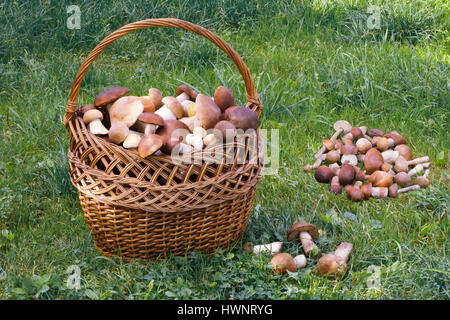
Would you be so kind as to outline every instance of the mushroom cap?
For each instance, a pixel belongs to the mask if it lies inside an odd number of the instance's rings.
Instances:
[[[273,266],[273,271],[277,274],[285,274],[288,269],[291,273],[296,271],[294,259],[293,258],[290,254],[286,253],[279,253],[275,255],[274,255],[272,259],[271,258],[271,263]]]
[[[120,98],[128,93],[129,93],[130,89],[128,88],[121,87],[117,86],[118,87],[113,87],[105,90],[96,96],[95,101],[94,99],[94,104],[96,107],[100,107],[113,102]]]
[[[406,139],[397,132],[392,131],[389,133],[384,135],[385,138],[392,138],[394,141],[394,146],[400,145],[402,144],[406,144]]]
[[[346,272],[347,268],[347,265],[345,261],[340,257],[334,254],[324,254],[318,261],[316,266],[316,270],[320,273],[318,274],[327,275],[342,275]]]
[[[342,129],[344,133],[347,133],[351,131],[352,127],[350,123],[348,121],[344,120],[339,120],[334,123],[333,128],[337,131],[341,129]]]
[[[346,137],[342,137],[342,141],[344,145],[353,146],[354,146],[353,139],[351,138]]]
[[[360,188],[353,186],[348,185],[350,186],[350,187],[346,189],[346,194],[348,199],[353,201],[358,202],[362,200],[363,198],[363,194]]]
[[[418,185],[422,188],[426,188],[428,187],[430,183],[429,179],[425,178],[427,177],[422,176],[418,176],[415,180],[414,183]]]
[[[318,230],[317,227],[312,224],[305,222],[296,222],[290,229],[287,234],[287,240],[290,242],[295,241],[299,241],[300,232],[306,231],[310,234],[312,238],[317,239],[320,235]]]
[[[177,119],[179,119],[183,117],[184,115],[184,109],[180,102],[174,97],[170,96],[167,96],[162,99],[162,102],[173,112]]]
[[[358,127],[354,127],[351,129],[351,133],[353,137],[353,139],[358,140],[362,138],[363,137],[363,133],[361,129]]]
[[[371,137],[379,136],[383,136],[385,133],[381,130],[376,128],[372,128],[367,131],[367,135]]]
[[[111,106],[109,110],[111,125],[117,122],[124,122],[130,128],[136,121],[140,115],[143,111],[144,107],[140,100],[129,99],[132,97],[130,96],[120,98],[114,102]]]
[[[407,161],[403,156],[399,155],[396,160],[394,165],[394,169],[397,173],[402,172],[408,172],[408,165]]]
[[[103,115],[102,112],[97,109],[91,109],[87,111],[86,111],[83,116],[83,120],[85,123],[89,123],[93,121],[98,119],[102,120],[103,119]]]
[[[259,120],[258,116],[254,111],[249,108],[237,106],[233,106],[226,109],[223,114],[224,120],[230,121],[237,129],[241,129],[245,131],[249,129],[257,129],[259,125]]]
[[[143,96],[139,97],[140,100],[143,104],[144,108],[143,112],[152,112],[156,111],[156,108],[152,101],[152,99],[148,96]]]
[[[371,182],[374,187],[389,187],[392,183],[392,176],[388,173],[384,171],[377,170],[371,174],[369,178],[369,182]]]
[[[364,160],[364,166],[367,173],[370,174],[382,167],[383,162],[384,164],[383,158],[380,152],[375,148],[371,148],[366,154]]]
[[[394,177],[394,182],[400,186],[401,187],[405,187],[410,185],[411,183],[411,177],[405,172],[398,172]]]
[[[365,170],[360,169],[360,168],[356,166],[354,167],[355,173],[355,180],[360,181],[364,181],[366,179],[366,175],[364,171]]]
[[[315,170],[315,179],[319,182],[323,183],[327,183],[332,179],[333,175],[334,175],[332,171],[328,166],[322,166],[324,165],[320,166]]]
[[[155,108],[155,110],[159,109],[163,104],[162,100],[163,98],[163,96],[160,90],[156,88],[150,88],[148,92],[148,96]]]
[[[190,98],[191,100],[195,101],[195,100],[197,97],[198,93],[189,86],[185,84],[182,84],[176,88],[175,92],[177,96],[183,93],[183,92],[187,94]]]
[[[159,126],[155,133],[163,138],[163,145],[161,149],[162,153],[170,154],[175,146],[185,139],[186,135],[190,133],[189,129],[186,124],[178,120],[166,120],[163,126]]]
[[[378,140],[376,145],[379,150],[380,151],[386,151],[389,147],[389,142],[387,138],[383,137],[379,139]]]
[[[153,112],[144,112],[139,115],[138,120],[144,123],[148,124],[152,124],[160,126],[164,126],[164,122],[163,118]]]
[[[370,198],[372,194],[372,184],[369,182],[364,184],[361,186],[362,196],[363,194],[363,199],[366,200]]]
[[[357,148],[359,152],[365,154],[368,150],[372,148],[372,143],[368,140],[365,138],[361,138],[357,140],[356,145]]]
[[[412,159],[412,151],[409,146],[408,146],[405,144],[398,144],[394,149],[394,150],[399,152],[399,155],[403,157],[404,158],[408,161]]]
[[[356,155],[358,151],[358,150],[355,146],[351,145],[344,145],[340,150],[343,155],[351,154]]]
[[[140,141],[138,147],[138,154],[143,158],[144,158],[151,155],[161,148],[163,144],[163,138],[160,136],[156,134],[151,134],[144,136]]]
[[[229,107],[234,106],[235,104],[235,99],[233,93],[227,88],[223,86],[218,86],[220,87],[217,87],[214,93],[214,101],[221,110],[224,111]]]
[[[339,152],[335,150],[331,150],[326,154],[326,158],[327,162],[331,164],[339,161],[341,156],[340,156]]]
[[[78,111],[81,116],[84,116],[85,113],[90,110],[95,109],[97,108],[92,104],[88,104],[83,106],[78,110],[80,111]]]
[[[322,142],[323,146],[327,149],[326,150],[330,151],[335,149],[335,144],[329,139],[323,139]]]
[[[195,115],[198,120],[201,121],[202,127],[207,130],[214,127],[216,123],[220,120],[222,114],[221,110],[211,98],[207,96],[202,94],[198,94],[196,98],[195,105]]]
[[[219,132],[220,134],[223,142],[227,142],[227,139],[233,138],[237,135],[237,131],[235,126],[230,121],[224,120],[220,120],[222,121],[217,122],[215,126],[214,127],[214,132],[218,134]]]
[[[341,168],[338,175],[339,179],[339,183],[344,186],[349,184],[353,183],[353,182],[355,178],[355,170],[353,166],[349,164],[344,164]]]
[[[389,197],[396,198],[398,194],[398,185],[395,183],[393,184],[389,187],[388,192]]]
[[[123,122],[117,122],[110,126],[108,136],[110,141],[114,143],[119,144],[123,142],[125,140],[129,133],[129,129],[127,125]]]

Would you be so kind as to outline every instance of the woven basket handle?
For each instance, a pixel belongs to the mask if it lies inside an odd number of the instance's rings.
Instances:
[[[139,30],[144,28],[157,27],[170,27],[182,29],[196,33],[208,39],[226,53],[232,60],[239,70],[244,80],[246,91],[246,98],[247,102],[246,107],[252,108],[260,118],[262,105],[255,88],[253,80],[245,63],[239,55],[229,44],[212,32],[202,27],[186,21],[172,18],[160,18],[158,19],[150,19],[139,21],[125,25],[112,33],[102,40],[90,53],[81,65],[75,78],[72,84],[68,102],[64,119],[64,124],[67,125],[74,116],[78,108],[77,101],[81,83],[86,73],[92,64],[104,49],[108,47],[111,43],[133,31]]]

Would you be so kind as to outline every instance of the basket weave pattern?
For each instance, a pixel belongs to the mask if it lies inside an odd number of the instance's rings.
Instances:
[[[228,54],[238,68],[245,81],[247,97],[246,107],[252,108],[260,116],[262,106],[257,96],[251,76],[245,64],[239,56],[225,41],[206,29],[185,21],[167,18],[142,20],[122,27],[104,39],[89,55],[81,66],[72,86],[64,121],[70,136],[70,145],[68,154],[71,183],[77,188],[82,209],[97,249],[106,256],[118,255],[125,259],[144,259],[164,257],[170,254],[183,255],[195,249],[210,252],[219,247],[229,246],[239,239],[246,227],[254,202],[257,182],[260,178],[263,164],[262,153],[262,142],[259,135],[242,137],[231,145],[232,159],[224,157],[220,162],[205,161],[193,162],[174,161],[170,155],[154,156],[143,159],[135,152],[125,149],[89,132],[78,112],[77,100],[81,81],[94,60],[110,43],[132,31],[152,27],[175,27],[198,33],[211,41]],[[189,157],[203,159],[212,150],[196,152]],[[213,150],[214,154],[224,150]]]

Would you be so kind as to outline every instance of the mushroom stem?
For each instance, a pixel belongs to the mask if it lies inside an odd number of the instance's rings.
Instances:
[[[371,195],[376,198],[387,198],[389,189],[386,187],[372,187],[372,190]]]
[[[405,192],[420,190],[420,186],[416,184],[414,185],[412,185],[398,190],[398,193],[407,193]]]
[[[260,245],[255,245],[253,248],[253,253],[257,254],[263,252],[268,252],[273,255],[273,254],[277,254],[281,252],[281,250],[283,243],[281,242],[274,242],[272,243]]]
[[[317,159],[313,165],[313,168],[316,169],[317,169],[326,158],[326,155],[325,154],[321,154]]]
[[[427,162],[429,161],[429,157],[428,156],[424,156],[424,157],[417,158],[409,161],[407,161],[408,166],[413,165],[415,165]]]
[[[296,269],[304,268],[306,266],[307,262],[305,255],[301,255],[303,254],[296,256],[294,259],[294,264]]]
[[[185,92],[182,92],[181,94],[176,97],[176,98],[180,103],[186,100],[190,100],[189,94],[188,96]]]
[[[304,251],[307,256],[317,256],[321,254],[320,249],[315,245],[314,241],[309,232],[305,231],[301,231],[299,237],[301,244],[302,242],[303,249]]]
[[[429,168],[431,165],[430,161],[425,163],[416,165],[413,169],[408,172],[408,175],[411,176],[421,172],[425,169]]]
[[[159,115],[164,121],[171,120],[177,120],[177,118],[175,114],[165,105],[162,106],[162,107],[155,111],[155,114]]]
[[[96,135],[107,135],[109,132],[110,131],[106,128],[104,126],[100,119],[96,119],[88,123],[88,130],[92,133]]]
[[[337,130],[329,140],[330,140],[334,143],[337,138],[343,131],[343,129],[341,128]],[[323,147],[315,154],[315,158],[319,158],[326,150],[326,148],[325,146],[321,146]]]
[[[346,263],[348,260],[352,251],[353,251],[353,247],[352,243],[346,242],[342,242],[337,248],[334,253],[334,255],[338,256],[340,258]]]

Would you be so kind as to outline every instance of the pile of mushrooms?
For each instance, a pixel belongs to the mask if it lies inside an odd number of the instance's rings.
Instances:
[[[93,104],[85,105],[78,112],[86,124],[89,131],[127,149],[136,151],[143,158],[156,154],[171,154],[174,149],[181,154],[191,153],[227,141],[233,141],[239,130],[257,129],[259,125],[259,119],[256,113],[251,109],[235,105],[235,99],[233,93],[227,88],[223,86],[217,87],[213,97],[198,93],[187,85],[183,84],[175,89],[175,96],[164,96],[158,88],[149,88],[147,96],[133,96],[127,95],[131,90],[123,87],[114,87],[101,92],[95,99]]]
[[[412,149],[406,144],[406,140],[397,130],[386,133],[379,129],[368,129],[363,126],[354,128],[348,121],[340,120],[334,123],[335,132],[331,138],[322,140],[323,147],[315,154],[316,161],[312,166],[308,164],[304,166],[305,172],[315,168],[315,179],[321,183],[330,183],[329,190],[335,194],[340,194],[344,188],[348,199],[356,202],[369,199],[370,197],[381,198],[391,197],[396,198],[399,194],[428,187],[430,183],[428,177],[431,164],[428,156],[421,157],[413,159]],[[423,172],[422,176],[417,175]]]
[[[316,267],[317,272],[322,275],[329,275],[339,277],[343,276],[347,269],[347,263],[353,250],[353,245],[347,242],[341,243],[334,253],[330,253],[322,256],[321,251],[315,243],[314,240],[320,237],[319,230],[313,224],[305,222],[296,222],[290,229],[287,234],[287,242],[293,242],[297,241],[301,243],[304,254],[300,254],[294,257],[288,253],[282,252],[283,242],[280,241],[267,244],[255,245],[251,242],[244,243],[243,250],[252,254],[257,254],[265,252],[273,256],[270,262],[274,273],[282,275],[288,271],[293,273],[298,269],[306,267],[307,262],[307,258],[319,258]]]

